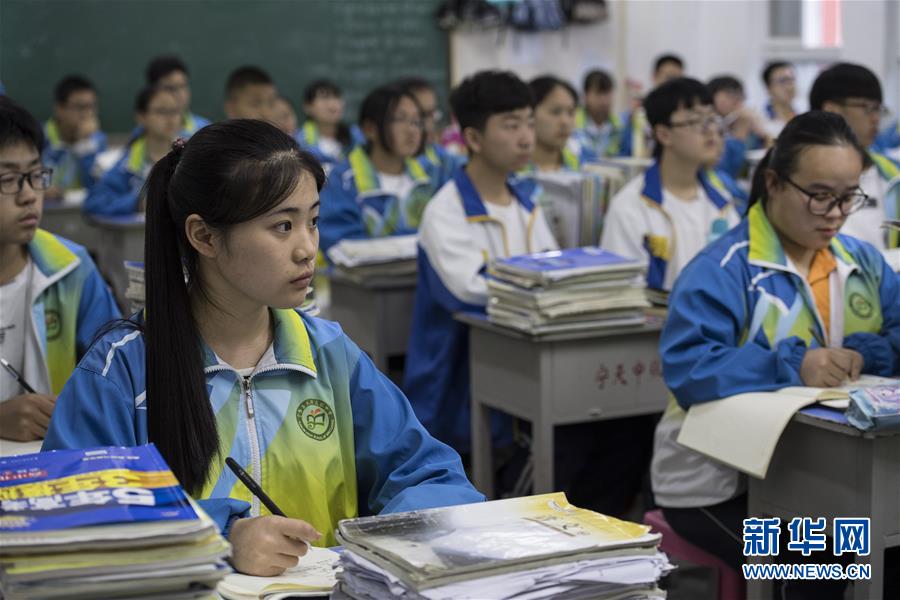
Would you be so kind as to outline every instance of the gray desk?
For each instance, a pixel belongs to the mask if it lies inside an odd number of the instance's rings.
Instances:
[[[864,433],[850,426],[831,422],[798,413],[787,426],[778,443],[765,479],[749,478],[748,511],[751,516],[779,516],[783,522],[797,516],[827,518],[826,532],[832,532],[832,520],[836,517],[871,517],[871,553],[869,557],[859,557],[858,561],[871,564],[873,580],[854,582],[852,597],[856,600],[871,600],[883,597],[884,548],[900,546],[900,433],[891,435]],[[771,597],[771,582],[748,580],[748,598]],[[834,563],[836,558],[829,553],[821,553],[821,563]]]
[[[61,236],[87,248],[91,251],[96,251],[96,238],[82,213],[80,204],[47,201],[44,204],[40,227],[50,232]]]
[[[116,217],[87,217],[94,234],[98,267],[111,284],[117,301],[123,310],[127,310],[129,303],[125,296],[128,280],[123,261],[144,261],[145,218],[143,214]]]
[[[362,283],[351,280],[341,273],[336,272],[330,275],[330,304],[328,310],[330,318],[338,322],[351,339],[370,355],[377,368],[387,374],[389,356],[405,356],[411,327],[416,284],[414,276],[405,276],[396,279]]]
[[[473,484],[490,498],[493,494],[493,474],[489,409],[495,409],[531,422],[535,495],[553,491],[554,426],[590,421],[613,419],[662,412],[667,402],[667,391],[663,381],[658,353],[660,322],[643,327],[533,336],[493,324],[478,316],[462,314],[455,317],[470,326],[470,360]]]

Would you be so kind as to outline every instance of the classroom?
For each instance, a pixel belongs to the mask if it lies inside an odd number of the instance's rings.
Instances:
[[[0,598],[372,598],[770,600],[900,598],[900,0],[1,0],[0,28]]]

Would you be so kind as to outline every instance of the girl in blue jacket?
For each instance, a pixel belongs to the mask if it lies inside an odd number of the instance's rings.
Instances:
[[[136,98],[135,108],[138,125],[135,135],[127,146],[123,155],[116,163],[91,190],[84,203],[83,209],[88,215],[108,216],[133,214],[142,210],[139,200],[140,191],[152,166],[165,155],[182,128],[182,115],[179,103],[174,94],[167,87],[156,86],[143,89]]]
[[[325,178],[320,164],[288,135],[263,121],[237,120],[210,125],[175,147],[151,170],[147,187],[146,311],[103,336],[83,359],[58,399],[44,449],[155,443],[184,487],[198,499],[233,545],[233,564],[240,572],[272,576],[293,565],[306,550],[304,540],[327,546],[335,545],[334,531],[339,519],[484,500],[466,479],[458,454],[429,435],[416,418],[406,398],[342,332],[337,324],[309,317],[292,308],[302,304],[312,277],[318,245],[319,190]],[[230,456],[244,467],[289,518],[271,515],[223,463]]]
[[[747,517],[746,477],[727,466],[676,443],[688,407],[747,392],[775,390],[790,386],[835,387],[864,373],[889,377],[900,372],[900,282],[878,251],[868,243],[838,233],[848,215],[866,205],[867,197],[858,184],[868,156],[842,117],[814,110],[789,121],[754,174],[751,208],[742,222],[695,257],[680,275],[670,298],[668,319],[659,342],[664,378],[674,397],[657,428],[651,473],[654,496],[672,527],[682,536],[739,569],[744,560],[742,553],[742,520]],[[825,589],[811,597],[831,597]]]
[[[395,83],[376,88],[365,98],[360,109],[359,123],[366,140],[365,145],[358,146],[350,152],[346,161],[334,168],[322,193],[321,244],[325,251],[342,239],[357,239],[416,233],[425,206],[443,183],[434,166],[415,159],[424,149],[424,122],[421,109],[411,91]]]

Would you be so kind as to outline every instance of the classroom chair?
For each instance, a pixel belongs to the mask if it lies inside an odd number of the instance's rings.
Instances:
[[[643,520],[644,524],[649,525],[653,531],[662,534],[660,549],[668,555],[673,560],[712,569],[716,572],[717,578],[718,600],[745,600],[746,596],[745,583],[738,572],[732,569],[721,560],[687,541],[676,533],[666,521],[661,509],[655,509],[645,513]]]

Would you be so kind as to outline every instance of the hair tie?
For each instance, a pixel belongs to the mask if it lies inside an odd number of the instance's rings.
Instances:
[[[172,150],[176,155],[179,158],[185,147],[187,142],[187,139],[183,137],[178,137],[172,144]]]

